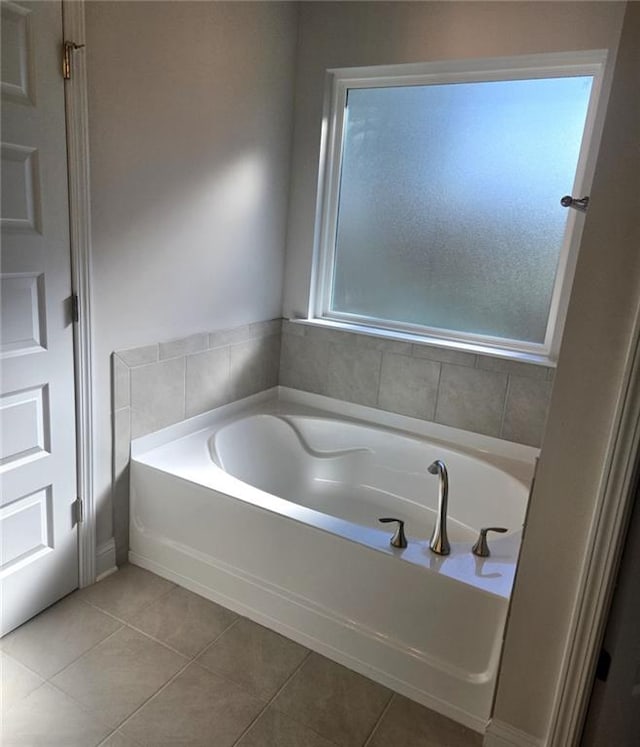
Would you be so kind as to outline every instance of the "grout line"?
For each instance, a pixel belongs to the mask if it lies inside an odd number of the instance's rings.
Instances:
[[[433,412],[431,422],[438,422],[436,419],[437,414],[440,395],[441,381],[442,378],[443,364],[442,362],[438,362],[439,369],[438,372],[438,379],[436,387],[436,394]]]
[[[504,394],[504,398],[500,424],[499,437],[504,438],[503,436],[504,424],[506,416],[507,406],[509,396],[511,387],[512,375],[507,373],[507,379],[506,386]]]
[[[363,744],[363,747],[367,747],[370,743],[384,718],[390,708],[393,701],[396,696],[395,692],[392,691],[389,699],[382,711],[379,717],[373,727],[370,733]]]
[[[87,655],[103,643],[107,641],[121,631],[124,626],[125,625],[121,623],[119,627],[104,638],[97,642],[74,658],[53,674],[46,678],[46,682],[53,684],[55,686],[51,681],[56,677],[73,665],[86,655]],[[62,688],[58,688],[67,694]]]
[[[231,747],[235,747],[249,731],[276,699],[279,695],[289,683],[299,672],[312,654],[312,650],[308,650],[308,652],[300,663],[267,702],[254,718],[247,726],[233,743]]]
[[[184,361],[183,372],[183,420],[187,420],[187,358],[187,354],[182,356]]]
[[[171,678],[152,694],[137,708],[116,727],[116,731],[120,729],[127,723],[143,708],[154,699],[179,677],[189,666],[195,663],[206,671],[212,673],[208,669],[197,663],[195,657],[191,658],[187,658],[186,662]],[[238,621],[236,620],[223,631],[209,644],[198,655],[202,654],[207,648],[212,645],[226,632]],[[153,637],[146,635],[154,641]],[[220,677],[220,675],[216,673],[216,676]],[[184,657],[186,655],[180,654]],[[168,644],[162,644],[166,646]],[[175,649],[170,649],[174,651]]]
[[[39,684],[30,692],[32,692],[37,689],[43,684],[45,684],[48,680],[31,667],[24,663],[14,655],[9,654],[6,650],[0,648],[0,654],[10,660],[24,668],[40,680]],[[4,702],[0,697],[0,705]],[[0,674],[2,673],[2,669],[0,666]],[[29,693],[24,697],[28,697]],[[19,700],[22,700],[22,696]]]
[[[376,395],[375,402],[377,407],[380,408],[380,395],[382,383],[382,370],[383,366],[384,358],[387,352],[381,349],[380,361],[378,370]]]
[[[67,692],[59,686],[50,681],[42,683],[41,687],[49,686],[56,691],[76,704],[77,708],[93,720],[98,722],[111,730],[105,737],[103,741],[109,738],[117,729],[114,729],[107,721],[103,720],[100,712],[91,708],[77,699],[77,698]]]
[[[248,619],[240,615],[234,620],[220,633],[210,642],[203,647],[193,658],[194,661],[202,657],[214,644],[218,642],[221,637],[228,632],[234,627],[243,619]],[[208,671],[212,671],[208,667],[201,665]],[[216,675],[220,673],[215,672]]]
[[[137,713],[153,700],[171,684],[190,666],[194,663],[192,659],[188,659],[185,664],[158,689],[146,699],[130,714],[121,721],[116,728],[116,731],[119,730],[128,723],[131,719],[135,717]]]

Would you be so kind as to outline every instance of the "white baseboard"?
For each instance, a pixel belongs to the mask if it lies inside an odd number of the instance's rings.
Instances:
[[[110,538],[108,541],[98,546],[96,554],[96,581],[101,580],[117,570],[116,559],[116,547],[114,538]]]
[[[544,740],[537,738],[506,723],[493,719],[488,725],[483,743],[483,747],[543,747]]]

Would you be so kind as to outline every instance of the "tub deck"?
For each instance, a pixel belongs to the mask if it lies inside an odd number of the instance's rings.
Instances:
[[[344,413],[345,403],[331,403],[313,395],[284,391],[256,396],[135,441],[131,469],[131,560],[280,632],[476,730],[482,730],[488,719],[508,602],[519,548],[519,530],[492,544],[493,556],[484,560],[471,555],[469,542],[476,530],[467,524],[477,516],[474,509],[461,517],[458,534],[452,532],[452,554],[442,558],[428,551],[425,533],[430,523],[408,530],[410,541],[405,551],[389,547],[389,531],[370,525],[310,507],[308,500],[292,501],[262,490],[260,481],[274,477],[254,469],[254,461],[245,459],[245,466],[230,465],[215,437],[257,418],[273,417],[281,430],[289,419],[315,430],[334,417],[331,406]],[[473,444],[467,433],[451,450],[453,456],[482,460],[489,473],[500,466],[510,490],[520,491],[526,500],[526,474],[531,472],[534,450],[507,444],[490,452],[491,438]],[[417,449],[425,435],[409,428],[411,419],[380,414],[395,431],[381,431],[379,422],[371,429],[373,439],[389,440],[404,425],[401,437],[412,439]],[[321,467],[354,448],[346,427],[332,457],[307,431],[305,444],[312,450],[320,450]],[[439,454],[443,453],[449,429],[437,428],[431,443]],[[365,408],[351,407],[349,426],[363,428],[356,416],[368,415]],[[237,450],[248,440],[245,432],[225,445]],[[380,504],[367,505],[366,498],[359,509],[378,514]],[[272,473],[279,475],[286,465],[278,463]],[[520,510],[510,506],[512,523]],[[357,472],[343,469],[351,480]],[[370,442],[360,448],[374,450]]]

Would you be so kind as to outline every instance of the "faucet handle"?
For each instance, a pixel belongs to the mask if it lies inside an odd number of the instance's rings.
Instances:
[[[384,523],[397,522],[398,525],[393,535],[390,540],[390,545],[394,547],[403,549],[407,547],[407,542],[404,530],[404,521],[400,519],[389,517],[385,517],[383,518],[379,518],[379,522]]]
[[[490,556],[490,552],[487,541],[486,536],[489,531],[504,533],[508,531],[508,528],[498,527],[487,527],[480,530],[479,538],[472,548],[472,553],[477,556],[482,557],[486,557]]]

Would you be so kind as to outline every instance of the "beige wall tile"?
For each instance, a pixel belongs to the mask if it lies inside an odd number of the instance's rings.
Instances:
[[[453,365],[443,364],[442,367],[435,420],[440,423],[496,437],[500,435],[507,383],[507,374],[493,372]]]
[[[227,403],[231,400],[230,363],[230,354],[228,346],[188,356],[186,360],[186,417],[193,416]]]

